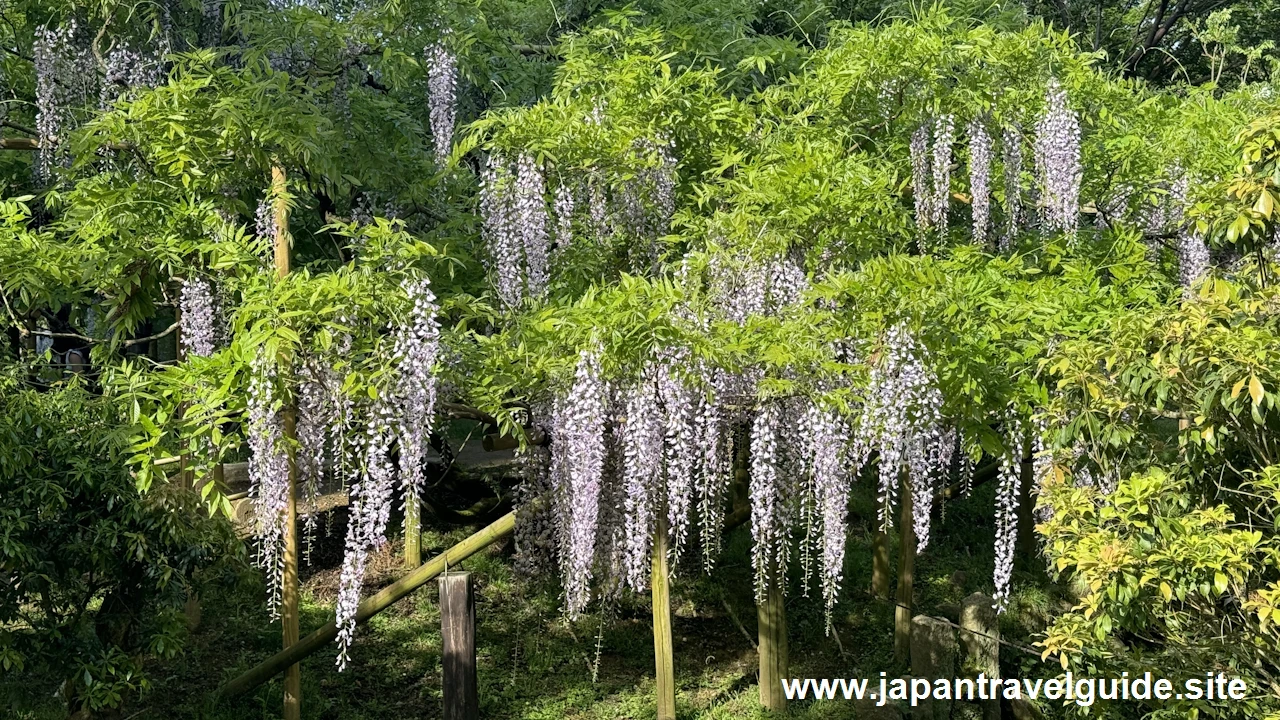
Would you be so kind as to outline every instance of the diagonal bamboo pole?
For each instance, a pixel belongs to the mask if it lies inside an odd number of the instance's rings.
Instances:
[[[511,535],[515,525],[515,513],[511,512],[451,548],[359,604],[355,619],[357,624],[364,623],[370,618],[434,579],[449,568],[455,566],[490,545]],[[266,682],[290,665],[294,665],[332,642],[337,636],[337,626],[333,620],[300,640],[223,686],[216,696],[220,700],[230,700],[249,692]]]

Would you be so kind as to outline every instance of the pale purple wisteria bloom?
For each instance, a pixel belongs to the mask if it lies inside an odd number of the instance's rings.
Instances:
[[[201,278],[188,278],[182,282],[180,301],[180,340],[183,352],[188,356],[210,356],[216,351],[217,337],[217,308],[210,282]]]
[[[1080,148],[1081,132],[1076,113],[1070,109],[1066,90],[1061,87],[1056,79],[1051,79],[1046,90],[1045,108],[1036,125],[1035,157],[1041,192],[1042,222],[1046,231],[1063,233],[1074,241],[1079,219],[1079,197],[1083,173]]]
[[[374,401],[362,439],[362,465],[358,481],[350,486],[349,515],[343,564],[341,569],[336,612],[339,652],[336,663],[340,671],[346,668],[356,628],[356,615],[369,553],[383,545],[395,489],[395,470],[390,458],[391,448],[394,438],[394,412],[384,401]]]
[[[657,388],[657,368],[648,362],[637,380],[625,388],[625,421],[621,429],[624,458],[623,469],[625,528],[624,576],[627,585],[637,592],[647,589],[656,511],[655,482],[663,476],[664,421]]]
[[[427,277],[406,280],[402,287],[412,307],[395,328],[396,387],[394,391],[399,413],[396,427],[399,444],[399,467],[406,512],[405,520],[406,530],[417,518],[409,516],[417,509],[410,501],[420,495],[424,479],[423,472],[429,436],[434,423],[437,394],[437,379],[435,369],[440,353],[440,331],[437,302]]]
[[[912,134],[909,146],[912,168],[913,198],[917,225],[921,232],[928,232],[932,225],[932,212],[931,207],[932,189],[929,182],[930,165],[929,156],[930,133],[927,125],[923,124]]]
[[[1023,453],[1023,426],[1021,422],[1013,420],[1007,436],[1007,449],[1001,457],[996,498],[996,525],[994,583],[995,591],[993,597],[995,609],[1001,614],[1008,608],[1011,580],[1017,536],[1017,512],[1020,498],[1021,482],[1020,464]]]
[[[266,573],[269,601],[268,606],[273,619],[279,617],[282,592],[285,527],[285,516],[290,498],[290,474],[288,452],[284,442],[280,399],[276,390],[277,369],[274,360],[259,352],[251,363],[247,404],[247,432],[250,455],[249,463],[250,497],[254,510],[254,534],[257,541],[257,563]]]
[[[687,539],[695,482],[694,474],[697,457],[695,426],[697,395],[690,386],[681,369],[687,365],[687,353],[668,351],[660,354],[656,375],[658,392],[664,419],[664,471],[663,476],[666,494],[667,517],[672,556],[678,558]]]
[[[565,614],[575,620],[585,609],[590,599],[602,485],[606,461],[604,439],[606,430],[609,389],[601,377],[598,356],[594,351],[581,351],[576,369],[574,383],[567,393],[557,399],[554,417],[552,476],[557,488],[561,531],[560,558],[565,597]]]
[[[41,185],[50,182],[53,166],[69,161],[66,150],[66,132],[73,121],[72,111],[85,103],[93,94],[98,77],[96,61],[90,51],[76,43],[77,24],[72,20],[67,25],[56,28],[37,28],[32,46],[35,75],[36,131],[39,148],[33,169],[36,182]]]
[[[1179,275],[1184,298],[1191,299],[1195,294],[1195,287],[1208,273],[1211,266],[1210,253],[1203,237],[1193,222],[1188,221],[1186,217],[1187,199],[1190,182],[1185,172],[1178,175],[1171,188],[1170,197],[1173,216],[1177,218],[1178,232],[1177,252],[1179,267]]]
[[[752,562],[755,573],[755,585],[757,601],[762,600],[770,583],[776,581],[785,569],[785,562],[779,562],[786,557],[789,531],[783,497],[780,492],[782,480],[780,471],[781,459],[778,438],[782,420],[780,409],[776,402],[765,402],[759,407],[751,428],[751,450],[749,486],[752,534],[754,539]]]
[[[949,455],[944,459],[939,449],[945,435],[941,427],[941,408],[943,400],[934,372],[927,366],[924,348],[904,326],[898,325],[889,328],[880,360],[872,369],[862,416],[861,441],[866,451],[879,450],[879,520],[882,531],[888,531],[893,525],[893,508],[896,501],[901,472],[906,469],[912,472],[913,502],[913,522],[918,539],[918,552],[927,546],[932,494],[925,498],[924,491]]]
[[[955,129],[953,115],[942,115],[935,119],[931,170],[933,183],[929,206],[930,226],[940,232],[946,232],[950,197],[950,181]]]
[[[545,197],[545,185],[541,169],[527,152],[518,156],[515,187],[514,220],[522,236],[522,244],[524,253],[526,294],[531,297],[539,297],[544,294],[548,281],[548,215]]]
[[[1021,132],[1015,125],[1004,128],[1002,139],[1004,190],[1005,197],[1004,204],[1006,219],[1005,231],[1000,239],[999,251],[1006,252],[1012,249],[1013,243],[1022,226],[1022,183],[1021,178],[1023,157]]]
[[[981,246],[986,244],[990,217],[990,177],[992,157],[992,140],[980,121],[976,120],[969,124],[967,131],[969,139],[969,170],[971,197],[972,231],[973,242]]]
[[[456,57],[443,42],[437,42],[428,46],[424,52],[427,68],[429,99],[429,113],[437,163],[443,166],[448,159],[452,146],[452,140],[456,118],[457,88],[457,76]]]
[[[850,432],[847,422],[831,408],[814,406],[810,429],[810,463],[815,504],[820,523],[821,553],[821,582],[826,611],[828,633],[831,625],[831,614],[837,600],[842,580],[846,546],[848,499],[853,478],[857,476],[860,452],[848,447]]]

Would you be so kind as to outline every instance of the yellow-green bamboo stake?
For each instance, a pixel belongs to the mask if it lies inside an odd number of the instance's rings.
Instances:
[[[300,621],[298,566],[297,507],[296,500],[297,468],[294,441],[296,437],[296,411],[290,404],[283,410],[283,433],[288,452],[288,491],[284,522],[284,539],[282,593],[282,645],[286,649],[298,643]],[[290,243],[286,175],[282,167],[272,167],[272,187],[274,222],[274,260],[278,278],[283,279],[290,273]],[[284,669],[283,720],[300,720],[301,687],[300,664],[295,663]]]
[[[651,586],[656,677],[657,720],[675,720],[676,715],[671,608],[669,592],[668,545],[668,529],[665,514],[660,512],[652,552],[652,567]]]

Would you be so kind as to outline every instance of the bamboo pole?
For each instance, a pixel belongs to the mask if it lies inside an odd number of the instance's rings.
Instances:
[[[899,523],[900,536],[898,581],[896,594],[894,655],[897,661],[906,661],[909,657],[910,651],[914,565],[917,543],[913,523],[913,506],[910,483],[907,475],[903,472],[900,494],[901,513]]]
[[[668,528],[665,513],[660,513],[655,534],[652,555],[651,593],[652,599],[654,646],[655,652],[657,720],[675,720],[676,715],[671,608],[669,592],[668,547]]]
[[[408,493],[405,499],[405,528],[404,551],[404,564],[406,568],[414,568],[421,564],[421,501],[416,493]]]
[[[766,710],[776,713],[786,713],[787,701],[782,689],[782,682],[789,673],[789,654],[783,585],[786,569],[776,567],[766,588],[764,600],[757,605],[758,627],[759,680],[760,703]]]
[[[296,410],[290,405],[283,409],[283,432],[288,454],[288,490],[284,521],[284,534],[282,592],[282,646],[286,649],[298,643],[300,632],[300,608],[298,570],[298,545],[296,493],[297,471],[295,446],[296,432]],[[286,179],[285,169],[277,165],[272,167],[272,190],[274,221],[274,258],[277,277],[283,280],[290,272],[290,242]],[[300,665],[294,662],[285,669],[283,693],[283,720],[300,720],[301,684]]]
[[[361,624],[434,579],[451,567],[455,566],[490,545],[511,535],[515,522],[515,513],[511,512],[424,564],[358,605],[355,618],[356,624]],[[218,692],[217,699],[224,701],[233,699],[253,690],[281,672],[285,667],[295,664],[324,647],[337,637],[337,626],[333,620],[300,641],[290,646],[228,683]]]

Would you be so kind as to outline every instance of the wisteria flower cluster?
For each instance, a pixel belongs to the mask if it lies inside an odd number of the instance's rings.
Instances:
[[[53,167],[65,159],[64,131],[72,120],[71,112],[73,108],[83,105],[93,96],[98,75],[96,63],[91,52],[76,44],[77,24],[72,20],[67,25],[54,28],[37,28],[32,46],[35,74],[36,132],[39,148],[34,168],[36,181],[43,184],[49,181]]]
[[[383,545],[395,489],[395,471],[390,457],[396,419],[392,410],[385,402],[375,401],[362,442],[362,465],[359,480],[350,487],[349,517],[336,611],[339,652],[336,663],[340,671],[346,668],[356,627],[355,619],[369,553]]]
[[[601,377],[598,358],[594,352],[584,351],[580,354],[573,385],[567,393],[559,398],[553,411],[554,437],[551,474],[556,487],[560,526],[561,568],[564,585],[566,616],[576,619],[585,608],[589,601],[606,454],[604,444],[610,390]]]
[[[288,450],[284,444],[281,405],[276,388],[277,369],[273,359],[260,352],[252,361],[247,404],[248,408],[247,429],[250,458],[249,463],[250,497],[253,504],[255,521],[254,534],[258,542],[257,563],[266,573],[270,610],[274,619],[279,616],[282,591],[285,521],[291,490]]]
[[[1017,539],[1018,511],[1022,482],[1020,465],[1023,457],[1035,448],[1026,446],[1028,437],[1025,423],[1015,418],[1010,421],[1005,453],[1001,455],[996,500],[996,518],[995,561],[993,581],[995,589],[993,596],[995,610],[1000,613],[1006,611],[1010,597],[1010,587]]]
[[[1185,219],[1185,212],[1189,187],[1189,179],[1185,173],[1181,173],[1174,182],[1170,194],[1171,212],[1178,220],[1177,256],[1178,256],[1180,280],[1184,297],[1189,298],[1194,297],[1195,285],[1207,275],[1211,265],[1210,253],[1202,235],[1194,225]]]
[[[491,155],[482,179],[480,206],[483,217],[483,235],[488,248],[495,286],[501,300],[510,307],[518,306],[527,298],[536,298],[544,293],[548,280],[548,218],[545,196],[545,185],[541,169],[529,154],[520,154],[513,170],[505,158],[496,153]]]
[[[442,41],[428,45],[424,53],[427,68],[429,99],[429,113],[437,163],[442,165],[446,162],[451,151],[456,115],[457,93],[457,76],[456,57]]]
[[[190,278],[182,282],[180,301],[180,340],[183,353],[189,356],[210,356],[216,351],[217,341],[217,306],[210,282],[200,278]]]
[[[909,146],[913,172],[913,189],[917,224],[922,233],[946,231],[950,194],[950,170],[954,137],[954,118],[950,115],[941,115],[933,121],[932,137],[927,123],[923,125],[914,132]]]
[[[124,47],[118,47],[109,52],[104,60],[104,73],[102,86],[100,92],[100,105],[106,108],[124,92],[134,88],[156,87],[162,79],[163,68],[161,59]]]
[[[436,298],[430,287],[430,280],[424,277],[406,281],[402,287],[413,307],[396,328],[395,343],[395,359],[397,370],[395,394],[399,413],[397,423],[401,483],[407,508],[411,505],[408,500],[418,497],[422,488],[428,438],[434,421],[437,390],[435,370],[440,354],[440,331]],[[413,521],[406,513],[406,523]]]
[[[1022,135],[1015,126],[1005,127],[1002,136],[1002,151],[1006,225],[1004,234],[1000,238],[1000,251],[1007,251],[1011,249],[1014,241],[1022,226],[1022,164],[1023,160],[1022,145]]]
[[[1036,125],[1035,158],[1042,196],[1041,200],[1042,222],[1048,232],[1060,232],[1074,238],[1079,222],[1079,197],[1083,173],[1080,148],[1081,132],[1076,113],[1069,108],[1067,92],[1055,79],[1051,79],[1046,90],[1045,108]]]
[[[933,492],[933,478],[941,473],[950,458],[944,451],[949,435],[942,428],[941,408],[943,399],[933,372],[926,364],[924,347],[903,325],[895,325],[886,333],[881,358],[872,370],[862,415],[862,442],[867,451],[879,450],[879,519],[882,530],[891,529],[900,473],[905,468],[911,471],[914,528],[918,539],[917,552],[927,547]]]
[[[985,245],[990,221],[990,198],[991,186],[990,179],[992,156],[992,140],[980,121],[976,120],[969,124],[967,131],[969,139],[969,168],[971,197],[972,235],[973,242],[979,245]]]

